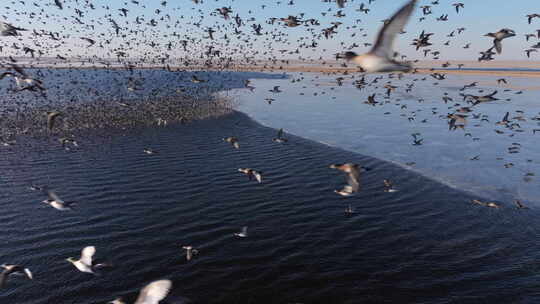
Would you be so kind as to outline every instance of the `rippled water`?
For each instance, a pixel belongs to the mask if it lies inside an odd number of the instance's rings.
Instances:
[[[283,128],[290,133],[355,152],[394,162],[410,170],[414,170],[448,185],[494,200],[506,201],[510,205],[514,199],[523,200],[536,207],[540,206],[540,186],[537,176],[540,172],[540,157],[539,132],[533,134],[533,129],[540,129],[537,118],[540,114],[540,89],[536,79],[517,77],[505,77],[509,85],[497,85],[498,76],[458,75],[447,75],[445,80],[437,81],[428,75],[407,75],[401,80],[383,75],[370,75],[365,78],[368,83],[381,76],[377,83],[360,90],[354,87],[352,83],[360,77],[303,73],[292,73],[289,79],[267,80],[254,80],[253,85],[258,88],[253,92],[242,90],[237,93],[242,102],[240,109],[262,124],[276,128]],[[450,131],[446,115],[461,107],[467,106],[460,94],[486,95],[498,89],[497,96],[500,100],[475,106],[469,116],[465,130]],[[512,122],[520,124],[518,129],[510,130],[495,124],[502,119],[507,111]],[[384,98],[386,91],[383,87],[389,80],[397,88],[388,100]],[[419,133],[424,140],[421,146],[413,146],[412,133]],[[375,107],[364,103],[369,95],[375,94],[379,104]],[[475,82],[479,83],[475,88],[459,91],[463,86]],[[268,92],[275,86],[280,86],[281,94]],[[445,104],[442,99],[445,93],[454,100]],[[519,145],[519,153],[509,153],[509,148]],[[343,86],[338,86],[336,77],[344,77]],[[415,85],[411,92],[406,92],[406,83]],[[270,106],[265,98],[276,99]],[[473,114],[482,116],[474,119]],[[520,115],[524,120],[517,120]],[[504,132],[499,134],[495,130]]]
[[[539,236],[538,209],[520,210],[507,206],[497,210],[470,204],[470,196],[392,164],[288,135],[290,141],[283,145],[272,142],[275,132],[238,113],[220,119],[197,122],[190,125],[114,133],[108,138],[90,136],[81,141],[81,147],[69,153],[52,144],[23,149],[24,145],[3,148],[0,162],[2,187],[0,225],[3,235],[0,245],[2,262],[23,264],[34,271],[35,281],[15,278],[0,293],[0,303],[104,303],[120,295],[132,299],[143,284],[159,278],[171,278],[174,283],[173,293],[165,303],[180,303],[179,297],[189,298],[196,303],[534,303],[540,300]],[[344,199],[332,191],[344,184],[344,176],[327,167],[331,162],[358,162],[372,168],[362,179],[363,189],[357,196]],[[64,259],[71,256],[77,257],[81,249],[89,244],[97,247],[97,258],[112,263],[116,266],[99,277],[80,273]],[[27,189],[32,184],[47,184],[65,199],[79,202],[75,211],[62,213],[40,203],[45,195]],[[236,171],[241,166],[263,171],[264,182],[258,185]],[[180,245],[193,245],[201,253],[187,263]],[[383,178],[391,178],[399,192],[384,193],[382,183]],[[240,139],[241,149],[235,150],[221,138],[234,135]],[[250,237],[240,240],[232,235],[243,226],[249,226]],[[354,215],[346,215],[343,211],[349,204],[357,210]],[[143,154],[143,149],[150,147],[159,153],[154,155]]]

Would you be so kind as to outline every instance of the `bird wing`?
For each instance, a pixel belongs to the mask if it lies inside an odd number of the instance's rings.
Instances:
[[[58,197],[55,192],[49,190],[48,192],[47,192],[50,199],[56,201],[60,203],[63,203],[63,200]]]
[[[169,280],[160,280],[151,283],[144,287],[139,294],[138,298],[135,302],[135,304],[157,304],[166,297],[170,290],[172,286],[172,282]]]
[[[359,173],[358,169],[354,168],[351,168],[351,170],[348,174],[347,178],[347,182],[352,189],[352,192],[358,192],[358,191],[360,187],[359,177]]]
[[[247,235],[247,231],[248,227],[247,226],[243,226],[245,227],[242,227],[242,233],[245,235]]]
[[[29,279],[33,279],[33,275],[31,271],[27,268],[25,268],[24,271],[27,276]]]
[[[95,247],[93,246],[87,246],[82,250],[81,255],[80,261],[86,265],[88,266],[92,266],[92,258],[96,251]]]
[[[253,175],[259,183],[262,183],[262,175],[258,172],[254,172]]]
[[[380,31],[376,40],[375,44],[370,53],[373,53],[379,56],[383,56],[387,58],[392,58],[393,52],[393,44],[397,34],[401,32],[404,28],[410,17],[412,13],[417,0],[411,0],[405,5],[384,25]]]
[[[498,54],[501,54],[502,50],[502,43],[501,41],[503,40],[495,39],[494,42],[494,46]]]
[[[277,138],[280,139],[283,137],[283,129],[282,128],[278,131]]]

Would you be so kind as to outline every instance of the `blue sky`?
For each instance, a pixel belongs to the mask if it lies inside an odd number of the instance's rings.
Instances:
[[[333,16],[338,9],[335,3],[325,3],[320,0],[296,0],[294,5],[287,5],[288,1],[242,0],[204,0],[203,4],[196,5],[191,0],[169,1],[166,7],[160,6],[161,0],[139,0],[146,8],[132,4],[131,0],[124,1],[92,0],[97,9],[88,11],[82,20],[86,23],[96,25],[96,30],[83,29],[81,25],[71,26],[75,7],[82,7],[84,0],[79,0],[79,6],[73,1],[63,0],[65,7],[62,11],[50,4],[53,0],[37,1],[39,8],[27,1],[25,6],[18,2],[4,6],[3,14],[8,22],[31,29],[57,31],[72,38],[65,38],[66,45],[53,51],[66,55],[70,53],[82,53],[89,56],[93,54],[104,56],[103,51],[96,49],[87,49],[86,44],[77,39],[82,36],[95,38],[100,41],[106,38],[112,38],[111,48],[121,41],[110,34],[98,37],[98,32],[105,32],[110,25],[107,14],[112,14],[112,18],[125,27],[124,32],[137,28],[134,23],[135,16],[144,16],[146,21],[154,18],[159,21],[157,27],[141,26],[137,27],[147,34],[151,31],[158,33],[154,38],[157,43],[172,40],[170,36],[166,39],[163,35],[175,32],[192,37],[205,37],[204,28],[227,23],[222,17],[209,15],[217,8],[230,5],[234,14],[238,13],[244,20],[254,17],[256,21],[242,27],[244,32],[250,33],[252,23],[262,24],[264,31],[284,32],[287,36],[285,43],[271,43],[277,49],[295,49],[298,45],[297,39],[304,37],[309,43],[313,40],[307,27],[286,28],[280,25],[272,26],[264,23],[271,17],[283,17],[305,13],[304,19],[314,18],[320,20],[321,26],[310,27],[316,34],[336,20],[343,23],[339,28],[339,33],[329,40],[320,39],[318,47],[314,49],[302,49],[301,54],[305,57],[316,58],[320,56],[326,57],[343,50],[354,42],[360,45],[366,42],[372,42],[381,25],[381,20],[388,18],[407,1],[398,0],[377,0],[367,7],[371,10],[369,15],[356,11],[362,1],[367,4],[367,0],[349,0],[343,12],[347,17],[339,18]],[[516,30],[517,36],[503,41],[504,50],[502,55],[496,57],[497,60],[527,60],[523,51],[539,41],[535,37],[529,42],[525,42],[524,33],[535,33],[540,27],[540,19],[535,19],[530,26],[525,15],[532,13],[540,13],[539,0],[516,0],[512,1],[496,0],[439,0],[439,4],[432,7],[433,14],[427,16],[425,21],[417,22],[422,13],[419,7],[406,29],[407,33],[399,37],[395,47],[397,51],[406,55],[410,58],[423,58],[423,54],[414,50],[410,43],[423,30],[435,33],[432,40],[434,44],[430,49],[441,51],[441,60],[477,60],[479,52],[491,47],[491,39],[482,35],[504,28]],[[30,23],[29,12],[38,12],[42,9],[49,15],[44,24]],[[255,43],[255,49],[262,52],[268,49],[268,45],[263,40],[269,36],[251,36],[246,38]],[[3,37],[2,42],[5,47],[15,43],[29,44],[27,32],[23,37],[15,38]],[[235,40],[230,27],[226,31],[218,30],[215,36],[220,37],[227,33],[235,45],[242,45],[245,38]],[[466,27],[465,33],[452,38],[446,38],[447,34],[459,27]],[[199,19],[199,9],[204,16],[203,26],[198,28],[188,23]],[[451,4],[459,1],[465,3],[465,7],[458,15]],[[118,9],[124,7],[129,9],[128,18],[120,17]],[[448,21],[440,22],[434,19],[443,14],[449,14]],[[143,51],[144,47],[140,46],[128,53],[133,56]],[[171,15],[171,21],[161,21],[157,19],[166,14]],[[370,48],[362,46],[352,50],[358,52],[365,52]],[[430,4],[432,0],[420,0],[418,6]],[[196,47],[203,49],[202,45],[208,45],[214,43],[203,39],[203,43]],[[166,28],[176,22],[180,22],[178,28]],[[531,60],[540,60],[540,53],[533,55]],[[441,45],[450,39],[450,47]],[[12,14],[16,11],[27,13],[23,15]],[[468,43],[472,43],[469,49],[462,49]],[[129,38],[141,39],[131,33]],[[83,30],[78,34],[73,28]],[[182,56],[181,52],[174,52],[175,55]],[[162,10],[160,14],[155,13],[156,9]],[[356,24],[357,28],[346,28]],[[322,16],[321,12],[326,12],[327,16]],[[355,32],[357,37],[349,37]],[[109,6],[108,11],[102,6]],[[361,22],[355,23],[358,18]],[[361,37],[364,32],[367,36]]]

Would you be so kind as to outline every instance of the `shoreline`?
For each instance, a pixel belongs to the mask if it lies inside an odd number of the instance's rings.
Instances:
[[[21,62],[16,64],[24,69],[49,69],[64,70],[68,69],[93,70],[167,70],[171,72],[185,72],[210,71],[215,72],[219,71],[224,72],[266,72],[277,73],[296,72],[336,74],[361,73],[356,65],[350,64],[344,67],[338,62],[328,62],[325,64],[297,63],[270,66],[264,63],[257,65],[240,65],[229,67],[210,67],[199,65],[188,66],[170,65],[127,66],[119,64],[111,65],[81,65],[77,63],[60,65],[49,63],[38,64],[25,62]],[[540,77],[540,67],[533,64],[528,66],[521,64],[500,63],[472,64],[462,69],[449,68],[451,69],[440,68],[440,65],[421,63],[413,64],[414,71],[411,74],[424,74],[441,73],[455,75],[475,75],[509,77],[536,78]],[[9,66],[0,65],[0,68],[9,69]],[[450,66],[457,66],[455,62]],[[373,73],[376,74],[389,74],[387,73]]]

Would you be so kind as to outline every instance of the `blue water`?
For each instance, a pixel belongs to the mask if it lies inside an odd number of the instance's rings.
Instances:
[[[540,188],[535,173],[540,171],[540,132],[533,134],[533,130],[540,127],[536,118],[540,112],[540,88],[536,87],[536,79],[506,77],[509,86],[497,85],[497,76],[447,75],[447,80],[437,81],[428,75],[407,75],[401,80],[383,75],[378,82],[361,90],[354,88],[352,76],[292,73],[290,79],[254,81],[255,92],[242,91],[237,93],[241,101],[240,110],[267,126],[282,128],[291,133],[336,147],[390,161],[451,186],[489,199],[503,201],[510,205],[516,199],[528,201],[534,207],[540,207]],[[469,106],[459,94],[486,95],[498,89],[498,101],[473,106],[464,130],[449,131],[447,115],[462,107]],[[511,120],[521,126],[511,130],[495,124],[502,118],[509,111]],[[388,100],[384,98],[387,90],[382,87],[389,81],[398,87]],[[376,99],[379,103],[375,107],[364,103],[369,95],[377,93]],[[413,133],[419,133],[424,140],[421,146],[413,146]],[[462,86],[478,81],[477,87],[461,91]],[[442,99],[445,92],[454,100],[445,104]],[[519,145],[519,153],[510,154],[508,148]],[[276,85],[280,86],[282,93],[267,92]],[[345,77],[343,86],[338,86],[336,77]],[[406,92],[407,84],[415,84],[411,92]],[[366,76],[368,84],[378,76]],[[264,98],[275,98],[270,106]],[[505,132],[498,135],[495,130]]]

